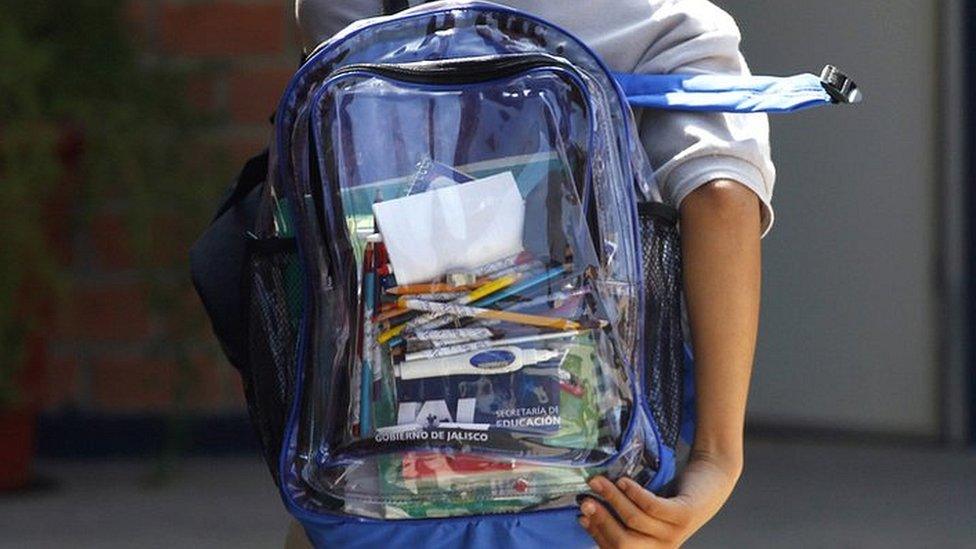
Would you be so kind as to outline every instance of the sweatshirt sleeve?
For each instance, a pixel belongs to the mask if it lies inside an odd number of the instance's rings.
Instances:
[[[678,207],[686,196],[701,185],[717,179],[730,179],[745,185],[757,194],[762,204],[762,235],[767,234],[773,222],[771,199],[775,176],[775,169],[770,156],[768,116],[764,114],[698,113],[642,109],[637,114],[641,139],[655,173],[655,180],[665,201]],[[749,69],[739,49],[741,36],[735,21],[724,11],[705,0],[674,0],[662,2],[652,15],[650,44],[634,72],[662,74],[674,73],[748,75]]]

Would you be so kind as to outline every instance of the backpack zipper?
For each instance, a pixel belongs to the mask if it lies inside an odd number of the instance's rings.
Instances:
[[[513,76],[530,69],[554,65],[577,74],[576,69],[562,58],[546,54],[532,53],[495,56],[485,56],[386,64],[378,63],[360,63],[347,65],[333,72],[332,78],[349,73],[365,71],[411,83],[424,84],[473,84]]]

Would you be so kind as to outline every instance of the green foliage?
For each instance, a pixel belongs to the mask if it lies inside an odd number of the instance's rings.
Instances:
[[[121,0],[35,0],[29,1],[0,0],[0,229],[0,408],[18,398],[17,371],[23,361],[22,334],[54,320],[39,312],[43,307],[59,311],[58,300],[70,280],[47,233],[46,205],[53,197],[67,197],[73,201],[71,230],[84,231],[93,213],[109,204],[126,214],[127,228],[118,239],[129,242],[151,291],[151,305],[162,318],[182,314],[177,308],[186,304],[185,254],[178,252],[201,227],[221,185],[216,174],[228,172],[207,148],[203,137],[210,121],[187,105],[184,90],[185,74],[141,52],[133,45]],[[185,340],[199,329],[188,321],[168,323],[156,345],[185,356],[177,361],[186,365]],[[83,149],[79,165],[69,174],[57,146],[69,131],[79,134]]]

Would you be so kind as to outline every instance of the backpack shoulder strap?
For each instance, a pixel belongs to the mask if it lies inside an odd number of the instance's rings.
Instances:
[[[266,149],[259,154],[249,159],[242,168],[237,178],[221,202],[220,206],[214,216],[214,221],[241,201],[256,187],[264,182],[267,176],[269,159],[269,151]]]
[[[260,202],[262,185],[266,179],[269,153],[265,151],[247,162],[231,187],[226,193],[212,222],[190,249],[190,264],[192,281],[210,317],[213,329],[229,360],[236,367],[243,370],[247,368],[246,325],[247,303],[242,297],[245,267],[247,262],[250,240],[246,233],[253,229]]]
[[[811,73],[785,77],[676,74],[665,75],[613,73],[622,88],[631,106],[685,111],[753,113],[760,112],[781,113],[792,112],[818,106],[840,103],[857,103],[863,98],[854,81],[832,66],[827,65],[819,78]]]

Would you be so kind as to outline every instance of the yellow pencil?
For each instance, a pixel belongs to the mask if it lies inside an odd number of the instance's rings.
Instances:
[[[406,322],[395,327],[389,329],[380,334],[377,338],[377,342],[380,344],[384,344],[391,339],[400,335],[407,326]]]
[[[462,298],[458,299],[453,303],[464,304],[471,303],[509,286],[517,281],[518,277],[514,275],[507,275],[485,283],[479,286]]]

